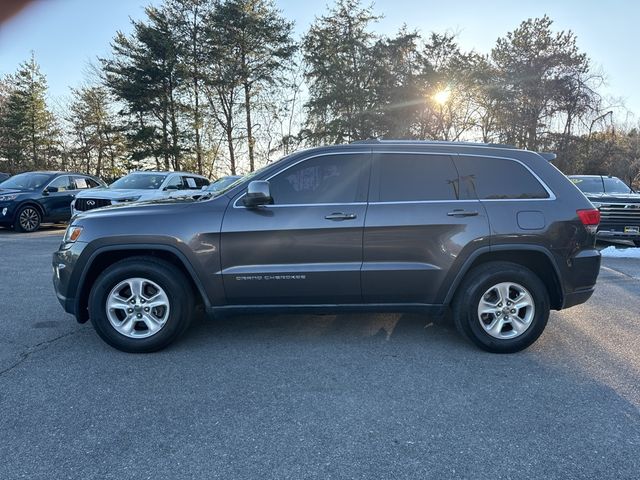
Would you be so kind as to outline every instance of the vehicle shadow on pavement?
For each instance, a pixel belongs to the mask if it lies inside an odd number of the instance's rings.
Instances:
[[[372,341],[381,342],[391,342],[397,339],[423,344],[425,340],[457,345],[464,348],[468,345],[457,333],[453,325],[446,321],[420,314],[362,313],[363,314],[309,315],[292,314],[274,315],[254,315],[228,316],[210,319],[203,316],[195,318],[188,331],[177,343],[176,347],[192,348],[205,341],[209,341],[213,338],[226,339],[237,337],[251,342],[257,339],[272,340],[285,339],[291,341],[315,341],[321,345],[323,339],[344,342]]]
[[[17,232],[10,228],[4,228],[0,227],[0,240],[4,238],[21,239],[35,238],[53,235],[62,235],[67,227],[67,224],[43,224],[36,232],[28,233]]]

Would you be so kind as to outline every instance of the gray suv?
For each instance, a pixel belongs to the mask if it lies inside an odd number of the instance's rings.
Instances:
[[[54,284],[60,303],[82,323],[90,319],[99,335],[109,344],[127,352],[149,352],[165,348],[187,328],[195,307],[201,304],[210,315],[234,313],[388,311],[445,314],[450,308],[458,330],[482,349],[493,352],[516,352],[532,344],[544,330],[551,309],[560,310],[587,301],[593,292],[600,266],[600,254],[594,247],[599,213],[569,180],[549,163],[550,155],[490,144],[390,141],[373,140],[346,145],[317,148],[294,153],[222,189],[196,199],[167,200],[102,208],[74,217],[53,260]]]

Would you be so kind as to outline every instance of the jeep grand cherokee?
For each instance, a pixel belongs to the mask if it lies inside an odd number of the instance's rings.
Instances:
[[[367,141],[346,145],[317,148],[292,154],[224,189],[199,198],[107,207],[75,216],[53,260],[54,284],[60,303],[82,323],[90,319],[98,334],[113,347],[133,353],[159,350],[175,340],[188,326],[195,305],[202,304],[211,315],[229,312],[266,313],[270,312],[415,311],[440,314],[451,308],[457,329],[479,347],[492,352],[513,352],[526,348],[542,334],[550,312],[585,302],[592,294],[600,266],[600,254],[594,247],[599,214],[581,192],[539,153],[483,144],[392,141]]]

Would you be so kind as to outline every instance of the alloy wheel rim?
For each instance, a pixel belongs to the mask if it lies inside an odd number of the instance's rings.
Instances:
[[[491,336],[498,339],[511,339],[519,337],[526,332],[531,325],[535,314],[535,304],[532,294],[523,286],[514,282],[501,282],[487,289],[480,299],[477,310],[477,314],[479,322],[484,331]]]
[[[32,231],[37,227],[39,222],[38,213],[35,209],[31,208],[25,208],[20,214],[20,224],[24,231]]]
[[[105,306],[107,317],[111,325],[118,333],[127,337],[136,339],[147,338],[155,335],[165,326],[170,313],[170,303],[166,292],[156,283],[148,279],[136,277],[127,279],[120,282],[113,288],[107,297]]]

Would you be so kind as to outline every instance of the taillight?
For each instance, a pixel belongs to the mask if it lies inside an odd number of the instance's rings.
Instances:
[[[577,214],[582,223],[585,227],[589,233],[595,234],[598,226],[600,222],[600,211],[597,209],[583,209],[581,210],[577,210]]]

